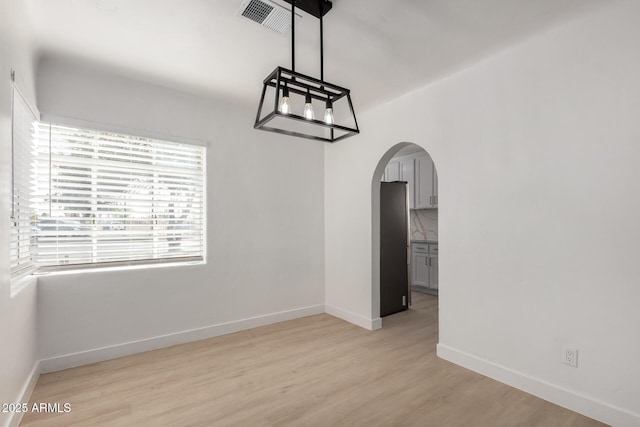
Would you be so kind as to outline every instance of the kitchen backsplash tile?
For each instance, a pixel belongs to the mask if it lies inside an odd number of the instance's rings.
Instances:
[[[438,209],[418,209],[416,210],[410,210],[410,216],[411,238],[413,240],[431,240],[438,241]]]

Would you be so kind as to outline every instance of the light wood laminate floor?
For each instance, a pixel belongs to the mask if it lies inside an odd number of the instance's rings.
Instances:
[[[196,342],[43,375],[41,375],[30,402],[71,403],[71,412],[64,414],[26,413],[21,426],[391,426],[597,426],[602,424],[440,359],[435,354],[437,339],[437,297],[413,292],[413,309],[384,318],[384,329],[371,332],[325,314],[308,317]]]

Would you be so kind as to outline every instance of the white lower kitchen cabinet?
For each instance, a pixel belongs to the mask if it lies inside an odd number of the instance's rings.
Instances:
[[[429,281],[428,254],[416,253],[414,251],[412,258],[412,286],[417,286],[428,287]]]
[[[438,289],[438,244],[435,242],[423,243],[413,242],[411,245],[412,254],[411,259],[411,285],[419,290],[421,289],[434,291]]]
[[[438,289],[438,256],[429,255],[429,280],[428,287],[431,289]]]

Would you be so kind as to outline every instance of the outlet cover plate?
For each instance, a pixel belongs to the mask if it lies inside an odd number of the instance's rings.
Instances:
[[[563,346],[563,352],[562,359],[563,363],[573,367],[578,367],[578,349],[572,346]]]

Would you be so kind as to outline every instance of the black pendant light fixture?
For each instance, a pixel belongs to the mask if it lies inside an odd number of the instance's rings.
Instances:
[[[291,4],[292,60],[291,70],[279,66],[268,75],[264,82],[254,128],[287,135],[329,142],[335,142],[359,133],[349,89],[344,88],[324,81],[323,34],[323,16],[333,7],[330,0],[284,0]],[[296,7],[320,19],[320,80],[295,71],[295,11]],[[323,113],[316,117],[316,111]]]

